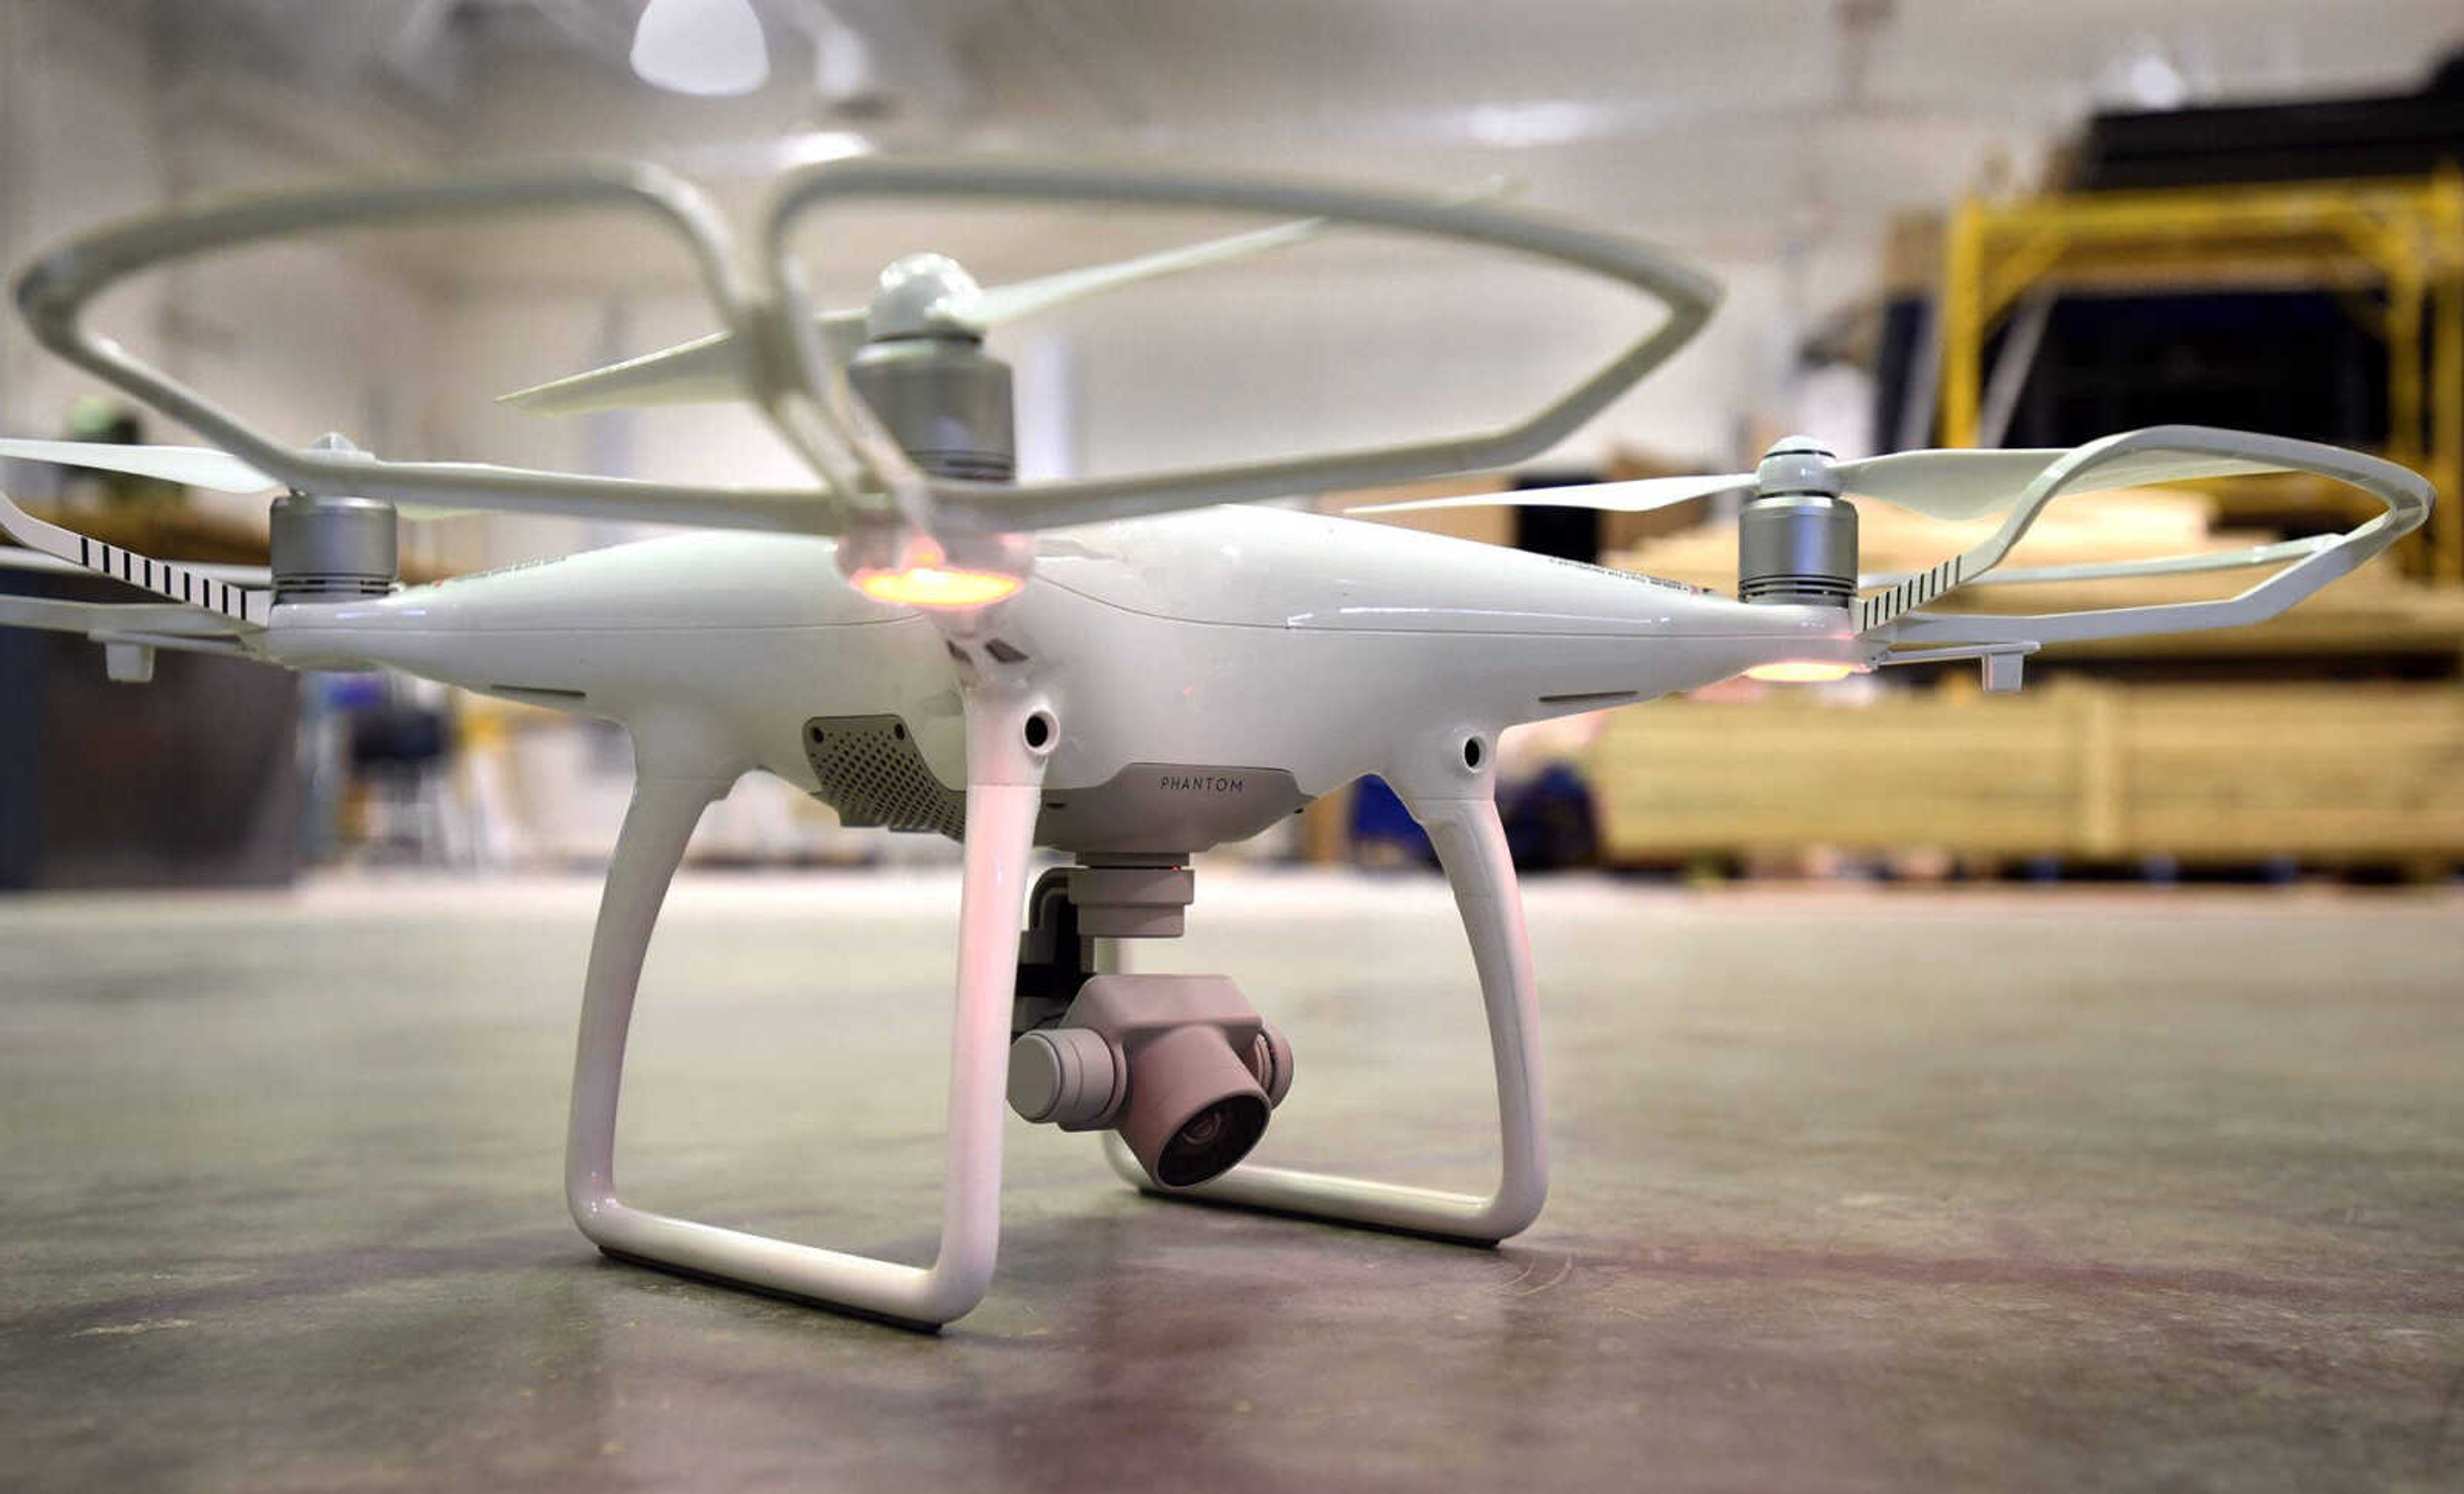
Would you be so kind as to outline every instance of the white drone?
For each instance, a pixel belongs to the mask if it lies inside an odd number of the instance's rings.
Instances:
[[[945,1324],[980,1301],[996,1259],[1003,1107],[1069,1131],[1100,1130],[1122,1175],[1148,1191],[1478,1242],[1514,1236],[1540,1212],[1548,1179],[1533,972],[1491,778],[1500,732],[1518,723],[1650,699],[1741,674],[1824,678],[1913,660],[1980,659],[1991,689],[2016,689],[2021,657],[2046,642],[2247,624],[2280,612],[2423,523],[2432,490],[2391,463],[2305,442],[2182,426],[2135,431],[2066,450],[1931,450],[1839,462],[1808,442],[1782,442],[1753,473],[1616,483],[1450,501],[1644,509],[1730,489],[1744,492],[1738,596],[1341,517],[1230,503],[1508,466],[1548,449],[1677,350],[1708,318],[1716,287],[1651,247],[1482,205],[1132,171],[865,160],[787,175],[768,205],[759,284],[739,271],[722,222],[698,190],[649,165],[601,166],[527,179],[350,187],[253,200],[111,226],[52,253],[17,282],[18,306],[50,349],[209,438],[219,450],[0,442],[0,451],[231,491],[274,490],[271,568],[238,576],[138,557],[0,506],[0,527],[37,553],[23,563],[102,573],[154,596],[123,605],[0,595],[0,623],[65,629],[101,641],[114,677],[145,678],[156,648],[212,650],[301,670],[385,668],[623,724],[634,743],[637,781],[609,871],[585,980],[568,1143],[567,1199],[583,1233],[610,1254],[913,1325]],[[665,890],[703,808],[754,768],[780,775],[861,824],[962,839],[964,862],[940,1248],[922,1267],[780,1241],[630,1207],[613,1187],[614,1118],[636,982]],[[698,398],[751,400],[813,470],[804,488],[683,487],[495,466],[380,461],[333,439],[302,450],[275,440],[82,327],[87,303],[129,273],[193,253],[305,231],[578,206],[638,212],[689,248],[726,328],[719,336],[515,396],[547,410]],[[1507,428],[1448,439],[1125,477],[1012,484],[1008,370],[982,346],[986,327],[1083,294],[1294,241],[1337,223],[1422,233],[1570,264],[1639,288],[1666,308],[1655,326],[1552,403]],[[1180,934],[1195,853],[1260,830],[1363,775],[1381,775],[1432,837],[1467,930],[1493,1047],[1503,1163],[1493,1191],[1465,1195],[1243,1163],[1293,1078],[1290,1047],[1224,978],[1121,974],[1115,941]],[[807,304],[788,231],[815,205],[864,194],[1236,209],[1302,221],[1190,249],[986,291],[936,255],[893,264],[867,310],[819,315]],[[1988,575],[2055,498],[2128,484],[2293,469],[2369,491],[2387,511],[2344,534],[2224,554]],[[396,506],[431,505],[693,524],[701,531],[426,586],[398,584]],[[2233,599],[2027,617],[1921,610],[1964,584],[2271,566],[2276,570]],[[1883,589],[1859,592],[1854,493],[1948,519],[2007,515],[1991,540]],[[1029,887],[1034,846],[1075,858]]]

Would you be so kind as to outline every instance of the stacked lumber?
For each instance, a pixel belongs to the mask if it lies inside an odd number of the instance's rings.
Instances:
[[[1883,694],[1859,705],[1829,704],[1819,692],[1774,693],[1750,703],[1680,699],[1612,714],[1585,762],[1599,814],[1603,854],[1613,863],[1661,862],[1707,853],[1745,856],[1817,846],[1882,852],[1935,846],[1980,857],[2059,856],[2120,862],[2162,855],[2189,864],[2242,863],[2285,856],[2309,864],[2464,859],[2464,692],[2450,684],[2137,687],[2064,678],[2015,698],[1983,697],[1964,690]]]
[[[1817,846],[1873,849],[1937,845],[2018,857],[2079,845],[2101,791],[2091,780],[2097,701],[2093,692],[2049,690],[1988,701],[1953,698],[1938,692],[1881,698],[1864,705],[1834,704],[1818,692],[1776,691],[1753,702],[1670,700],[1612,714],[1594,743],[1584,769],[1594,792],[1603,854],[1612,863],[1674,859],[1706,852],[1743,855]]]
[[[1587,758],[1609,860],[1646,863],[1711,854],[1751,859],[1822,846],[1880,854],[1939,848],[1972,857],[2055,856],[2115,862],[2158,856],[2209,865],[2290,857],[2308,864],[2464,862],[2464,692],[2452,682],[2355,684],[2327,679],[2262,685],[2125,684],[2036,670],[2040,682],[2016,699],[1982,698],[1964,673],[1938,690],[1897,689],[1889,677],[1820,692],[1734,687],[1609,716]],[[2046,650],[2049,660],[2215,656],[2431,658],[2451,677],[2464,659],[2464,593],[2409,582],[2386,556],[2282,617],[2256,627],[2105,642]],[[2064,565],[2245,548],[2283,537],[2277,519],[2320,518],[2319,494],[2237,484],[2221,509],[2256,527],[2219,527],[2214,498],[2175,487],[2082,495],[2051,507],[2006,565]],[[2252,571],[1967,588],[1935,608],[2025,613],[2156,604],[2233,595],[2265,574]],[[1995,523],[1947,524],[1868,503],[1860,506],[1861,557],[1868,574],[1921,569],[1986,538]],[[1659,538],[1612,559],[1622,567],[1726,589],[1734,584],[1733,520]]]
[[[2186,846],[2182,853],[2214,860],[2291,852],[2313,860],[2464,854],[2464,692],[2452,685],[2319,685],[2146,690],[2122,692],[2119,728],[2121,830],[2134,846]]]

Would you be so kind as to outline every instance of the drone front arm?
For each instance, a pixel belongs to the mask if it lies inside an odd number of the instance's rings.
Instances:
[[[1859,631],[1891,643],[2019,644],[2062,642],[2243,626],[2275,617],[2378,555],[2427,520],[2436,491],[2423,476],[2396,464],[2324,444],[2211,428],[2173,426],[2129,432],[2084,445],[2044,469],[1991,538],[1961,556],[1859,601]],[[1913,610],[1957,587],[1983,582],[2053,501],[2066,494],[2110,487],[2115,472],[2157,453],[2176,453],[2249,462],[2253,471],[2310,472],[2365,491],[2384,503],[2386,511],[2339,536],[2295,540],[2215,556],[2189,556],[2004,573],[2001,582],[2098,580],[2227,569],[2286,562],[2274,574],[2233,598],[2035,615],[1930,613]]]

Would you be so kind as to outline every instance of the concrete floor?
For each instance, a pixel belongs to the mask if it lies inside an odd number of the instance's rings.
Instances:
[[[1681,892],[1565,881],[1530,892],[1555,1097],[1556,1191],[1538,1227],[1494,1252],[1139,1199],[1110,1179],[1089,1141],[1013,1124],[1003,1269],[985,1307],[936,1339],[605,1263],[566,1222],[559,1190],[562,1088],[592,896],[585,886],[328,885],[293,898],[31,900],[0,905],[0,1474],[11,1488],[882,1488],[2453,1489],[2464,1485],[2464,901],[2443,894]],[[653,953],[626,1120],[629,1197],[825,1241],[921,1254],[934,1221],[949,882],[916,875],[687,883]],[[1475,998],[1440,887],[1207,872],[1179,968],[1227,970],[1294,1038],[1301,1076],[1265,1150],[1289,1161],[1372,1163],[1422,1182],[1480,1182],[1489,1145]]]

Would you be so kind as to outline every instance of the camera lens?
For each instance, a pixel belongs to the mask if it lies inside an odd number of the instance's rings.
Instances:
[[[1129,1054],[1126,1098],[1117,1129],[1150,1176],[1164,1188],[1186,1188],[1210,1180],[1237,1165],[1262,1138],[1271,1110],[1270,1099],[1222,1031],[1206,1022],[1193,1022],[1153,1037]]]
[[[1269,1108],[1255,1094],[1236,1094],[1208,1106],[1179,1128],[1162,1151],[1154,1172],[1157,1180],[1167,1186],[1183,1187],[1205,1181],[1228,1170],[1249,1152],[1264,1132]]]

